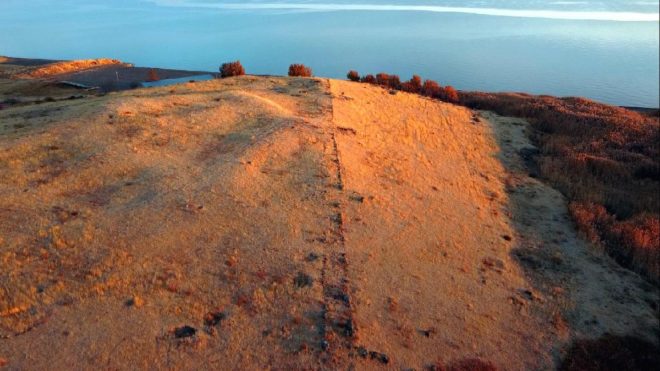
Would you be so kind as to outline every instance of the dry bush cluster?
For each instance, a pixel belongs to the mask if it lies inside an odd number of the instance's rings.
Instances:
[[[312,69],[302,64],[292,64],[289,68],[288,75],[292,77],[312,77]]]
[[[234,62],[224,63],[220,68],[220,74],[222,78],[232,77],[245,75],[245,70],[240,61],[236,61]]]
[[[359,81],[365,83],[377,85],[394,90],[398,90],[421,95],[451,103],[459,103],[459,93],[451,86],[447,86],[443,87],[433,80],[423,80],[419,75],[414,75],[410,80],[402,82],[398,75],[392,75],[385,73],[379,73],[375,76],[370,74],[361,77],[357,71],[351,70],[347,76],[348,79],[355,82]]]
[[[472,92],[460,92],[460,102],[468,107],[493,111],[501,115],[524,118],[535,128],[532,139],[541,151],[536,160],[541,175],[567,196],[570,202],[570,211],[580,231],[591,241],[601,246],[620,263],[641,273],[657,282],[660,278],[660,203],[658,193],[660,189],[660,126],[657,117],[646,116],[623,108],[602,104],[582,98],[560,98],[509,93],[495,94]]]

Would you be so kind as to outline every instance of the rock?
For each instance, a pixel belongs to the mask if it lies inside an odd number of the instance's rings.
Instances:
[[[197,329],[187,325],[185,325],[174,329],[174,337],[178,339],[181,339],[193,337],[197,333]]]
[[[383,364],[388,364],[389,362],[389,358],[386,354],[373,351],[370,351],[369,354],[370,358],[374,360],[376,360]]]
[[[204,324],[209,327],[217,326],[217,325],[221,323],[221,321],[225,319],[228,316],[223,312],[210,312],[205,315],[204,320]]]
[[[143,306],[144,304],[144,300],[138,296],[134,296],[126,301],[125,304],[125,305],[129,307],[133,306],[137,308],[139,308]]]
[[[489,269],[494,271],[498,273],[502,273],[505,269],[505,264],[502,260],[495,258],[491,257],[487,257],[482,260],[482,263],[486,269]]]
[[[352,338],[355,334],[355,330],[354,325],[352,319],[348,319],[346,322],[339,324],[339,327],[343,329],[343,335],[346,337]]]
[[[305,260],[308,262],[312,262],[317,260],[320,256],[317,254],[313,252],[312,252],[308,254]]]
[[[294,285],[299,288],[307,287],[308,286],[312,286],[313,282],[313,278],[310,276],[302,272],[299,272],[297,276],[294,279]]]

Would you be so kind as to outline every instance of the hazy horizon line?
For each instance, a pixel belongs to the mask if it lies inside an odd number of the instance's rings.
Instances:
[[[492,16],[570,20],[616,21],[623,22],[660,22],[660,13],[623,12],[601,11],[573,11],[551,10],[526,10],[495,8],[461,7],[456,7],[429,5],[342,4],[326,3],[210,3],[182,0],[145,0],[160,6],[195,8],[208,8],[226,10],[299,10],[322,11],[411,11],[441,13],[459,13]]]

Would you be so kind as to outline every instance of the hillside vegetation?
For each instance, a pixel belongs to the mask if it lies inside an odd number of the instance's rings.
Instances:
[[[586,238],[603,247],[622,264],[639,272],[656,281],[660,278],[660,198],[658,194],[660,187],[660,135],[658,118],[580,98],[559,98],[518,94],[465,93],[461,93],[461,102],[468,107],[493,111],[499,114],[527,119],[535,130],[530,134],[541,152],[527,154],[532,163],[537,163],[539,174],[568,197],[571,202],[569,208],[575,222]]]

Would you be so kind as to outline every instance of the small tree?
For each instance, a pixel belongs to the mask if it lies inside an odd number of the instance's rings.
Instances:
[[[233,61],[235,62],[223,63],[219,70],[220,70],[221,78],[225,78],[229,77],[245,75],[245,70],[240,61]]]
[[[289,68],[288,75],[292,77],[312,77],[312,69],[302,64],[292,64]]]
[[[149,70],[148,75],[147,81],[150,82],[154,82],[160,80],[156,70],[152,68],[152,69]]]
[[[347,77],[350,81],[357,82],[361,81],[360,80],[360,76],[358,72],[354,70],[352,70],[348,72]]]
[[[361,82],[366,83],[372,84],[376,84],[377,81],[374,75],[370,74],[367,75],[361,78]]]

